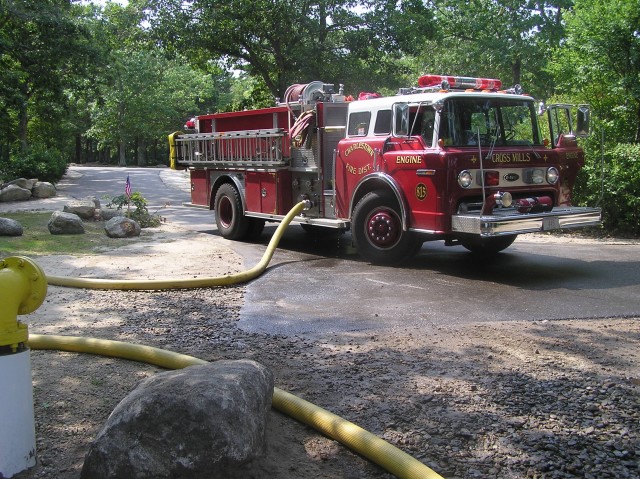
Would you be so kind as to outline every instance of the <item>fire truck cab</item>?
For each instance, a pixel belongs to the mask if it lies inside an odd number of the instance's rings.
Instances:
[[[279,221],[297,201],[307,201],[307,209],[295,220],[310,232],[322,228],[350,230],[355,247],[367,261],[393,265],[412,257],[426,240],[444,240],[447,245],[460,245],[479,254],[492,254],[509,247],[518,234],[599,225],[602,213],[596,208],[576,207],[571,204],[571,190],[585,157],[575,138],[588,134],[589,109],[579,105],[575,129],[571,105],[539,105],[518,86],[503,90],[500,80],[430,75],[423,75],[415,88],[401,89],[398,95],[387,97],[362,93],[356,101],[344,95],[342,85],[336,93],[334,85],[320,82],[292,85],[274,108],[197,116],[189,126],[193,132],[170,134],[171,167],[190,169],[193,204],[215,210],[218,230],[228,239],[249,239],[260,234],[266,221]],[[542,136],[537,115],[548,114],[549,137]]]

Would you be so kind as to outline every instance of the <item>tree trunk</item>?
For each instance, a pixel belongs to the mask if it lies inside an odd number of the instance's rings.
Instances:
[[[28,144],[27,140],[28,126],[28,97],[26,96],[23,102],[20,103],[18,114],[18,138],[20,142],[22,149],[25,150]]]
[[[521,58],[518,57],[513,60],[511,66],[512,71],[513,85],[522,83],[521,82],[521,74],[522,62]]]
[[[153,143],[152,147],[152,151],[153,163],[157,165],[157,164],[161,163],[158,160],[158,140],[154,140]]]
[[[126,150],[125,152],[126,145],[124,141],[120,140],[118,144],[118,162],[119,166],[126,166]]]
[[[137,165],[141,167],[146,166],[146,162],[145,151],[146,145],[144,139],[138,137],[136,141],[137,145]]]
[[[636,124],[636,128],[635,143],[640,143],[640,101],[637,102]]]
[[[82,152],[82,139],[80,134],[76,134],[75,137],[75,155],[74,162],[78,164],[82,164],[83,163]]]

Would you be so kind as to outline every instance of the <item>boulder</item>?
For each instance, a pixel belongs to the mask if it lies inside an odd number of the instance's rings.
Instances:
[[[139,236],[141,232],[141,227],[136,221],[122,216],[118,216],[111,219],[106,222],[104,228],[107,235],[112,238],[123,238]]]
[[[100,211],[100,202],[94,197],[89,197],[85,199],[73,201],[68,203],[63,207],[63,211],[74,214],[78,216],[83,219],[93,219],[96,215],[96,210]]]
[[[32,192],[32,196],[35,198],[41,199],[53,197],[57,194],[57,190],[53,184],[49,182],[43,182],[38,181],[34,185],[31,190]]]
[[[265,451],[266,426],[273,392],[273,375],[267,368],[251,360],[223,361],[158,374],[141,382],[112,412],[102,430],[90,445],[82,468],[81,479],[131,478],[176,479],[240,479],[261,477],[257,464]]]
[[[29,200],[32,194],[30,189],[26,189],[14,184],[11,184],[0,190],[0,202],[18,201],[22,201]]]
[[[17,221],[12,219],[0,217],[0,236],[21,236],[23,233],[23,228],[21,224]]]
[[[36,182],[39,181],[36,179],[17,178],[9,182],[5,185],[14,185],[19,186],[19,187],[24,189],[31,190]]]
[[[100,212],[100,216],[102,220],[107,221],[111,219],[116,217],[120,217],[124,216],[124,211],[121,209],[102,208]]]
[[[81,219],[78,215],[70,213],[55,211],[52,215],[48,223],[48,228],[51,234],[84,234],[85,232],[84,226]]]

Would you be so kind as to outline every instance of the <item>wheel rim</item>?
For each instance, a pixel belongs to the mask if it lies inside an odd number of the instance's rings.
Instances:
[[[366,234],[369,241],[372,245],[380,249],[385,249],[391,247],[398,242],[401,235],[401,226],[398,218],[395,212],[385,209],[373,211],[366,224]]]
[[[229,197],[223,196],[220,200],[218,205],[217,212],[220,222],[224,228],[228,228],[231,226],[233,218],[233,207]]]

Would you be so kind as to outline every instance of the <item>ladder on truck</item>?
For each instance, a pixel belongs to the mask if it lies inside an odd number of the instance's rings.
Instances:
[[[176,159],[178,164],[192,166],[229,167],[270,167],[285,166],[288,161],[283,149],[284,139],[287,134],[285,130],[280,128],[273,129],[251,130],[189,134],[180,135],[175,137]]]

